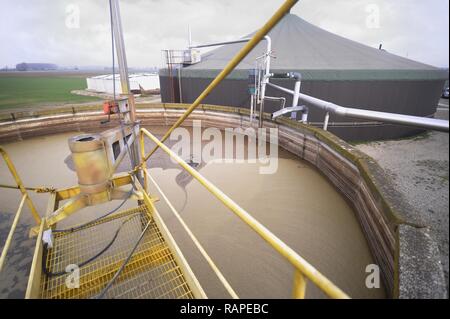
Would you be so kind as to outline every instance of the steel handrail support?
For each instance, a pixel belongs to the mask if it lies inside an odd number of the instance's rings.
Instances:
[[[0,148],[0,153],[2,156],[17,185],[23,196],[26,196],[26,202],[30,210],[32,215],[35,220],[37,225],[40,225],[41,221],[41,219],[34,205],[34,204],[29,196],[27,191],[23,184],[21,179],[17,172],[15,167],[6,151],[1,147]]]
[[[213,261],[199,241],[181,217],[179,213],[175,208],[163,191],[157,183],[152,177],[147,170],[148,169],[143,169],[144,175],[152,182],[167,204],[172,212],[180,223],[199,251],[208,263],[224,287],[233,299],[238,299],[238,296],[217,266]]]
[[[290,10],[299,0],[286,0],[283,4],[267,22],[261,29],[257,31],[253,37],[245,45],[232,59],[226,66],[199,96],[189,107],[185,112],[164,135],[161,140],[163,142],[169,137],[173,130],[180,126],[184,121],[200,104],[222,80],[226,78],[234,69],[251,51],[265,36]],[[145,158],[145,161],[159,148],[156,146]]]
[[[7,238],[0,256],[0,272],[1,274],[6,258],[6,256],[10,247],[14,233],[18,224],[23,208],[26,198],[28,197],[27,194],[24,194],[19,205],[18,209],[14,218],[14,220]]]
[[[294,266],[296,270],[294,278],[293,296],[297,298],[304,297],[306,286],[306,278],[308,279],[321,289],[325,294],[332,298],[346,299],[350,297],[345,293],[287,245],[236,203],[212,183],[209,181],[171,150],[147,130],[142,127],[140,137],[142,140],[145,135],[170,156],[185,170],[198,181],[211,193],[250,227]],[[144,153],[142,157],[144,161],[146,157]],[[141,140],[141,147],[145,143]],[[145,161],[140,164],[145,165]]]

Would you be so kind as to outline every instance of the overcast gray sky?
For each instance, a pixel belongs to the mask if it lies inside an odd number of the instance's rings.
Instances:
[[[0,0],[0,67],[7,65],[12,66],[21,62],[51,62],[61,65],[111,65],[108,0]],[[301,0],[291,11],[312,23],[334,33],[373,47],[383,43],[384,48],[393,53],[439,67],[449,67],[449,0],[439,0]],[[282,0],[120,0],[129,66],[135,67],[162,66],[161,50],[169,48],[178,49],[187,47],[187,26],[191,25],[193,41],[197,43],[234,39],[258,29],[282,3]]]

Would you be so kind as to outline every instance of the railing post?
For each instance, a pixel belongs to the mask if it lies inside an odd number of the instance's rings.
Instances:
[[[144,178],[144,182],[143,180],[144,185],[143,185],[145,192],[149,193],[148,192],[148,180],[146,168],[145,149],[145,143],[144,134],[142,130],[139,131],[140,147],[141,159],[143,176]]]
[[[304,299],[305,297],[307,282],[305,277],[300,271],[296,269],[295,272],[294,277],[293,294],[293,298],[296,299]]]
[[[24,203],[28,196],[25,193],[22,197],[22,198],[17,211],[12,225],[6,241],[3,248],[0,258],[0,274],[2,270],[4,263],[6,259],[6,256],[11,244],[14,233],[19,222]]]

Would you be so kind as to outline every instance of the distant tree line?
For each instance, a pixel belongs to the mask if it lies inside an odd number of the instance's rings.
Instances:
[[[57,70],[58,68],[59,67],[55,64],[45,63],[21,63],[16,65],[16,70],[19,71],[42,71]]]

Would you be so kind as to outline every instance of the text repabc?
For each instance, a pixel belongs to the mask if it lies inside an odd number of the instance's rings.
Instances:
[[[268,304],[225,304],[225,308],[223,312],[233,314],[231,313],[236,313],[257,314],[263,313],[265,314],[269,313],[268,310]]]

